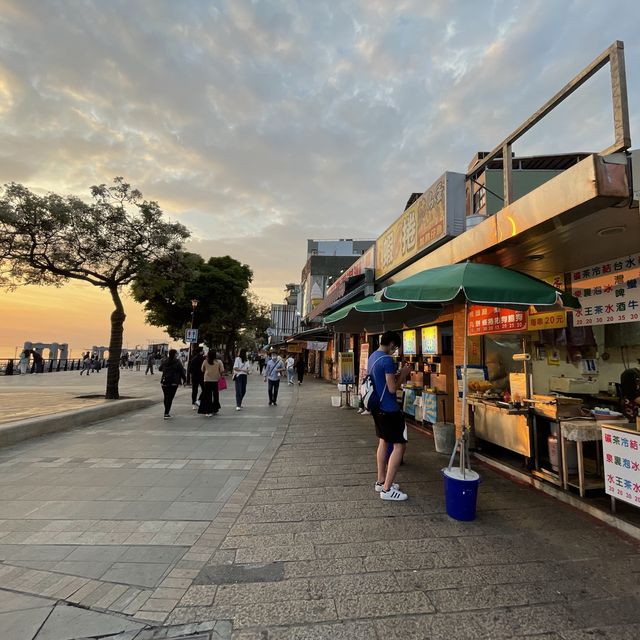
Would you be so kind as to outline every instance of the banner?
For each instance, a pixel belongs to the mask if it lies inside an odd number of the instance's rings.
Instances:
[[[501,333],[528,330],[527,311],[519,311],[490,306],[471,305],[468,314],[468,335],[471,336],[495,333]]]
[[[361,344],[360,350],[359,371],[359,375],[358,382],[361,384],[367,374],[368,366],[369,348],[369,344],[365,342]]]
[[[640,253],[597,264],[574,271],[571,275],[571,283],[572,293],[581,301],[581,309],[573,311],[574,326],[588,326],[620,323],[640,320]]]

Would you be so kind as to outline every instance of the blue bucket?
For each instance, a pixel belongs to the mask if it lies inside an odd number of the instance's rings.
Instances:
[[[476,511],[478,488],[481,480],[479,474],[471,470],[466,470],[464,477],[459,468],[443,468],[442,472],[444,484],[446,512],[452,518],[462,521],[470,521],[475,519],[476,515]]]

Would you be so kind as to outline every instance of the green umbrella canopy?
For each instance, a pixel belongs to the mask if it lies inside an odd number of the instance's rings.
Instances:
[[[412,304],[405,302],[394,302],[382,301],[371,296],[363,300],[347,305],[325,317],[324,322],[328,325],[332,325],[337,331],[354,332],[363,331],[376,332],[394,329],[400,329],[408,323],[415,324],[424,324],[434,321],[442,311],[442,304]]]
[[[466,300],[476,304],[503,306],[551,306],[559,304],[579,309],[579,302],[571,296],[542,281],[525,274],[493,265],[477,263],[461,263],[426,270],[383,289],[381,299],[393,302],[412,302],[447,303]]]

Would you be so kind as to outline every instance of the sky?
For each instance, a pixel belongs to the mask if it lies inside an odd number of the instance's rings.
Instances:
[[[159,203],[168,216],[186,224],[193,232],[187,248],[207,256],[228,254],[253,267],[255,293],[266,302],[282,302],[284,283],[299,281],[306,254],[306,238],[376,238],[402,211],[410,193],[426,190],[445,170],[464,172],[476,151],[493,148],[572,77],[615,40],[624,40],[632,133],[638,130],[640,95],[640,3],[635,0],[332,0],[57,0],[0,0],[0,185],[14,180],[42,193],[48,190],[88,197],[90,187],[121,175]],[[109,294],[86,285],[68,284],[60,288],[29,287],[0,293],[0,358],[25,340],[69,342],[75,350],[108,343]],[[519,154],[604,150],[612,141],[609,77],[606,68],[513,148]],[[162,330],[145,324],[141,308],[128,299],[124,341],[131,346],[162,337]]]

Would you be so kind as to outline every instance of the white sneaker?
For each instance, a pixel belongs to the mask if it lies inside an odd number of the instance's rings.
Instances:
[[[364,409],[360,408],[357,410],[357,414],[359,415],[363,413]]]
[[[241,411],[241,407],[236,407],[236,411]]]
[[[363,410],[361,414],[361,415],[365,416],[363,415],[371,415],[371,412],[367,410]]]
[[[384,483],[375,482],[375,491],[379,493],[383,491]],[[399,490],[399,484],[394,482],[391,486],[391,489]]]
[[[198,405],[197,404],[193,404],[192,406],[192,410],[195,411],[198,409]]]
[[[381,490],[380,497],[382,500],[395,501],[404,501],[408,499],[408,495],[398,489],[392,488],[388,491]]]

